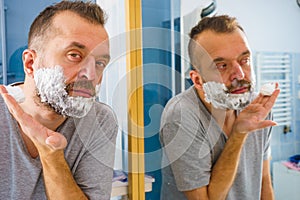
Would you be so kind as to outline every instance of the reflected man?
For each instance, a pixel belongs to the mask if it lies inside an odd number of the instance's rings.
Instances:
[[[164,110],[161,121],[160,139],[165,151],[165,157],[169,165],[163,169],[163,182],[162,199],[186,199],[190,200],[199,199],[239,199],[244,200],[251,199],[274,199],[271,183],[269,162],[270,156],[270,149],[271,127],[277,124],[271,118],[270,112],[279,93],[278,84],[272,95],[266,96],[254,93],[254,74],[251,64],[251,51],[244,31],[235,18],[225,15],[204,18],[190,31],[189,52],[190,59],[193,67],[189,74],[194,85],[170,100]]]

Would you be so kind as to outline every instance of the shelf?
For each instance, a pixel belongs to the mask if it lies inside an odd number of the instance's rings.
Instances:
[[[128,182],[116,181],[114,181],[112,185],[112,190],[111,197],[120,196],[127,196],[128,194]],[[149,192],[152,191],[152,183],[155,182],[154,178],[150,177],[146,176],[148,177],[145,177],[145,192]]]

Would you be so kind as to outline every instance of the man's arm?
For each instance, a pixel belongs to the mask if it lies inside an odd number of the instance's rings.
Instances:
[[[205,187],[198,188],[190,191],[185,191],[184,193],[188,200],[207,200],[209,199],[207,193],[208,193],[207,190],[207,186],[203,186]]]
[[[245,134],[236,134],[231,136],[228,140],[217,162],[212,169],[210,182],[208,186],[185,192],[186,197],[190,200],[208,200],[208,199],[212,200],[216,199],[218,200],[226,198],[227,194],[231,187],[235,178],[237,170],[240,157],[241,150],[247,135]]]
[[[225,199],[234,181],[236,175],[242,149],[243,146],[249,132],[268,127],[276,125],[276,123],[270,120],[264,120],[270,111],[274,104],[279,94],[279,88],[270,96],[266,96],[260,95],[246,108],[242,111],[235,121],[229,138],[219,158],[216,163],[212,168],[210,181],[207,189],[201,188],[196,189],[191,191],[185,192],[186,195],[189,200],[208,199],[212,200],[216,199],[218,200]]]
[[[209,199],[213,200],[214,199],[225,199],[234,181],[237,171],[240,158],[241,151],[247,136],[246,134],[232,133],[231,137],[226,143],[225,147],[216,163],[212,169],[211,178],[209,185],[208,190]]]
[[[263,163],[262,185],[261,196],[261,200],[273,200],[275,199],[273,190],[271,178],[270,171],[270,162],[269,160],[265,160]]]
[[[74,199],[87,199],[87,198],[81,189],[77,184],[73,177],[69,167],[65,159],[63,150],[59,150],[54,152],[46,157],[40,157],[42,162],[45,186],[48,199],[59,199],[63,200]]]
[[[0,88],[0,92],[4,99],[11,113],[15,118],[18,122],[22,130],[31,140],[34,144],[38,150],[40,158],[43,168],[44,179],[46,191],[48,199],[87,199],[87,198],[75,181],[70,170],[68,165],[65,159],[63,150],[67,144],[66,138],[61,134],[48,129],[33,119],[30,115],[26,114],[12,96],[9,95],[6,90],[2,85]]]

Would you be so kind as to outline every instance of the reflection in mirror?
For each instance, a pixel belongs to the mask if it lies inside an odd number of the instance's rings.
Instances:
[[[289,199],[294,200],[299,199],[300,180],[298,171],[288,166],[295,165],[289,158],[294,155],[300,154],[300,126],[298,113],[299,113],[299,81],[300,51],[299,25],[300,12],[295,0],[288,4],[286,4],[281,1],[274,1],[270,10],[270,3],[254,0],[250,2],[242,1],[223,0],[218,2],[218,12],[232,15],[238,18],[245,28],[250,43],[253,51],[253,62],[257,77],[257,92],[263,84],[269,82],[278,82],[281,91],[274,107],[272,110],[273,114],[273,120],[277,122],[277,126],[272,128],[271,153],[272,159],[270,163],[270,167],[275,196],[275,199]],[[249,18],[249,13],[254,11],[256,14]],[[288,29],[290,34],[286,35]],[[282,25],[278,29],[278,24]]]
[[[161,145],[159,136],[161,115],[164,108],[169,99],[183,90],[191,86],[189,80],[183,76],[185,69],[184,65],[190,66],[186,47],[182,41],[188,42],[188,31],[184,32],[186,28],[185,23],[189,23],[192,21],[196,21],[201,18],[201,14],[205,7],[210,7],[213,1],[187,1],[170,1],[148,0],[142,1],[143,29],[143,74],[144,98],[145,152],[145,174],[153,177],[155,181],[152,186],[152,191],[146,192],[146,199],[165,199],[165,197],[161,197],[161,192],[164,182],[162,174],[163,168],[167,167],[169,163],[162,161],[163,149]],[[186,22],[182,23],[183,16],[188,15],[192,16],[194,14],[195,19],[185,17]],[[189,30],[192,26],[190,24]]]
[[[258,130],[264,134],[263,140],[268,139],[263,144],[266,148],[265,152],[255,150],[249,154],[242,152],[239,158],[241,158],[238,165],[238,173],[249,173],[249,168],[258,157],[263,168],[253,171],[253,176],[249,176],[252,182],[254,176],[264,176],[263,181],[269,186],[267,190],[257,187],[256,190],[268,199],[273,199],[275,193],[277,199],[299,199],[296,188],[300,187],[299,176],[299,169],[295,167],[297,163],[290,161],[288,157],[300,153],[299,144],[299,123],[291,111],[290,106],[293,106],[292,110],[297,110],[299,102],[293,98],[297,96],[299,73],[297,66],[299,66],[300,50],[295,44],[299,44],[299,37],[291,33],[288,38],[280,39],[286,30],[291,30],[296,33],[299,28],[296,24],[300,16],[299,12],[295,13],[294,10],[295,5],[287,5],[279,2],[274,5],[273,13],[265,13],[269,4],[262,4],[257,1],[246,4],[233,3],[229,0],[223,1],[218,1],[218,14],[228,14],[231,16],[236,17],[246,31],[247,37],[251,43],[252,52],[244,52],[237,66],[241,66],[245,72],[245,66],[252,65],[251,71],[257,70],[261,74],[257,74],[258,78],[267,76],[271,77],[268,81],[280,82],[279,86],[281,91],[276,90],[273,94],[274,99],[264,96],[263,98],[274,105],[272,111],[275,117],[271,119],[278,123],[276,124],[272,122],[267,126],[275,126],[271,128],[269,127]],[[174,161],[166,173],[178,172],[181,168],[184,175],[178,175],[173,179],[166,179],[167,187],[175,189],[188,190],[188,184],[185,184],[187,179],[201,179],[195,168],[187,167],[194,164],[198,166],[201,164],[208,173],[212,170],[207,163],[215,164],[223,169],[222,175],[218,176],[220,182],[233,177],[233,176],[224,176],[225,171],[226,161],[221,162],[222,164],[218,165],[219,160],[215,161],[218,154],[215,152],[211,157],[212,161],[206,163],[202,160],[195,159],[191,157],[187,158],[188,162],[184,162],[176,157],[189,146],[187,135],[193,139],[195,132],[202,129],[205,123],[201,123],[196,129],[192,129],[194,124],[199,124],[199,122],[192,123],[193,117],[199,117],[190,113],[193,109],[190,101],[186,106],[184,102],[187,98],[180,99],[183,95],[178,97],[178,102],[171,99],[165,108],[169,110],[169,114],[163,114],[162,118],[166,125],[166,130],[171,129],[169,132],[162,130],[167,145],[170,145],[169,155]],[[232,46],[226,50],[226,42],[230,38],[224,38],[221,41],[215,40],[210,47],[214,46],[218,50],[224,50],[224,52],[231,53],[233,49],[238,48],[237,40],[231,42]],[[216,54],[222,55],[217,59],[213,58],[220,70],[226,70],[230,65],[225,58],[227,58],[217,50]],[[216,189],[220,195],[220,187],[214,187],[216,182],[209,182],[216,177],[214,175],[204,181],[206,186],[209,183],[209,191]],[[190,147],[198,153],[206,149],[211,150],[211,146],[202,145],[202,147],[190,145]],[[170,128],[170,118],[176,118],[176,112],[179,116],[178,125]],[[228,199],[232,197],[237,184],[242,184],[242,182],[237,183],[233,182],[229,192]],[[244,147],[244,151],[250,152],[249,141],[252,136],[252,133],[247,136],[247,141]],[[240,196],[249,192],[252,199],[254,193],[249,190],[242,192],[242,189],[236,189]],[[285,21],[291,21],[291,25],[278,29],[278,24],[284,24]],[[249,88],[242,83],[238,90],[231,92],[238,94],[243,89]],[[238,119],[246,113],[246,111],[252,107],[252,103],[237,116]],[[249,10],[255,10],[257,18],[249,17]],[[196,81],[199,76],[195,71],[191,73],[185,73],[188,76],[194,76]],[[290,181],[294,182],[295,187],[283,187]],[[230,137],[226,137],[226,130],[224,132],[226,144],[230,143]],[[192,198],[194,194],[192,190],[184,194]],[[185,137],[180,137],[182,132],[191,130]],[[174,108],[177,102],[180,106],[179,112]],[[176,136],[173,141],[170,137],[175,130]],[[250,163],[243,166],[242,162],[249,159]],[[209,137],[204,139],[213,142],[215,138]],[[181,123],[184,119],[188,119],[189,123],[185,124]],[[181,19],[186,25],[195,18],[192,18],[187,22]],[[278,15],[278,13],[283,13],[283,9],[288,15]],[[172,184],[172,181],[178,183],[180,188]],[[183,49],[182,56],[185,52],[187,48],[182,46]],[[213,122],[209,122],[209,127],[213,128]],[[195,137],[194,143],[202,138]],[[262,54],[267,56],[262,61],[261,57]],[[271,189],[273,184],[275,190],[273,194]],[[285,96],[289,99],[289,103],[284,100]],[[175,194],[171,192],[167,192],[168,196]],[[203,154],[198,154],[199,158],[203,158]],[[202,76],[200,82],[206,80]],[[214,130],[210,129],[204,132],[211,132]],[[217,92],[217,88],[213,86],[214,91]],[[274,100],[279,96],[275,105]],[[181,42],[182,45],[187,44],[187,42]],[[188,71],[189,72],[189,65],[186,65]],[[237,85],[235,80],[232,85]],[[245,154],[250,155],[245,159]],[[258,186],[262,183],[258,180]],[[282,123],[283,117],[286,122]],[[267,191],[271,192],[268,194],[264,193]],[[194,7],[190,10],[197,10]],[[218,119],[215,115],[213,119]],[[296,176],[291,177],[291,173]],[[240,177],[236,177],[235,182]],[[175,195],[173,200],[179,195]],[[185,199],[182,195],[180,199]],[[223,142],[218,141],[220,145]],[[202,102],[206,102],[204,98]],[[285,115],[289,115],[286,119]],[[271,170],[273,171],[271,178]],[[258,195],[257,199],[261,199]],[[198,98],[196,94],[195,99]]]
[[[6,65],[6,34],[5,17],[5,11],[4,0],[1,0],[0,3],[0,36],[1,34],[0,41],[0,84],[5,84],[7,83],[7,79],[6,72],[7,74]]]
[[[183,91],[188,88],[184,83],[184,79],[189,79],[189,73],[191,65],[190,64],[188,56],[188,50],[187,52],[188,46],[189,38],[188,36],[192,28],[193,27],[198,23],[201,18],[208,16],[212,16],[217,13],[217,4],[215,0],[203,0],[199,1],[195,0],[190,0],[186,1],[182,1],[181,4],[181,27],[180,31],[183,36],[185,37],[181,37],[181,53],[182,57],[187,58],[187,62],[183,59],[181,61],[182,68],[183,74],[182,79],[182,91]]]
[[[191,29],[188,50],[193,69],[189,73],[194,85],[170,100],[163,111],[161,125],[161,140],[165,150],[165,154],[170,164],[163,172],[163,191],[164,199],[193,199],[197,197],[213,199],[234,199],[238,198],[247,199],[248,194],[252,194],[251,198],[260,199],[260,192],[269,199],[273,197],[271,186],[269,166],[270,152],[271,127],[277,124],[271,120],[270,111],[280,91],[276,89],[272,96],[258,96],[254,93],[252,75],[253,70],[251,60],[251,52],[246,35],[236,18],[225,15],[219,15],[203,18]],[[204,49],[208,53],[203,53]]]

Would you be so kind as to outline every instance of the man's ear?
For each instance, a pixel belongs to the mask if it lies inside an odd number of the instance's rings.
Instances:
[[[22,55],[24,71],[26,75],[33,78],[33,74],[34,70],[33,66],[36,56],[36,54],[34,50],[33,50],[28,49],[24,50]]]
[[[195,70],[191,70],[190,73],[190,77],[194,85],[195,88],[196,86],[196,88],[201,90],[202,88],[203,82],[202,78],[199,73],[200,72],[198,72]]]

